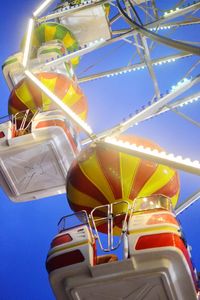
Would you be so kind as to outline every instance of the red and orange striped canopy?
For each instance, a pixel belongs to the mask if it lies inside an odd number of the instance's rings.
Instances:
[[[67,194],[70,206],[74,211],[78,211],[84,209],[89,213],[94,207],[123,200],[131,202],[137,197],[142,197],[154,194],[162,194],[171,198],[174,207],[177,201],[179,193],[179,178],[177,172],[173,169],[169,167],[149,161],[144,160],[121,151],[118,151],[97,145],[96,147],[90,147],[83,150],[76,161],[72,165],[69,171],[67,179]],[[164,150],[154,143],[145,139],[133,136],[125,136],[119,138],[125,141],[129,141],[138,145],[142,145],[153,149]],[[101,212],[99,210],[99,216],[101,216]]]
[[[46,72],[36,74],[36,77],[51,91],[58,97],[76,113],[83,119],[85,120],[87,116],[87,109],[88,111],[87,101],[85,96],[78,85],[72,80],[66,76],[62,74]],[[56,108],[54,103],[37,87],[35,85],[30,79],[24,78],[17,84],[11,93],[9,98],[9,102],[8,109],[10,114],[15,114],[20,111],[25,111],[23,110],[29,109],[33,111],[39,107],[45,110],[50,110]]]

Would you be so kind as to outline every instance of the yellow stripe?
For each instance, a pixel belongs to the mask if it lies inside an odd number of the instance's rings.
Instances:
[[[80,61],[80,57],[78,56],[76,57],[75,57],[70,60],[73,66],[74,64],[74,66],[78,65],[79,61]]]
[[[32,38],[32,47],[39,48],[40,44],[40,43],[34,31]],[[24,43],[25,45],[25,42]]]
[[[171,196],[171,201],[174,208],[176,206],[178,199],[180,190],[179,192],[178,190],[177,194],[172,197]]]
[[[45,34],[45,41],[50,41],[55,39],[56,28],[57,30],[56,26],[51,26],[45,25],[45,30],[44,28]]]
[[[20,87],[15,90],[16,95],[20,100],[22,103],[28,107],[31,107],[32,108],[35,104],[33,100],[32,94],[31,94],[29,89],[25,81],[23,81],[23,82],[20,86]]]
[[[64,44],[66,48],[72,47],[75,42],[74,38],[73,38],[69,32],[67,32],[65,36],[62,41],[63,41]]]
[[[49,251],[48,257],[53,254],[57,252],[69,249],[76,247],[81,246],[88,244],[92,245],[92,244],[89,240],[85,240],[87,241],[74,243],[70,245],[66,245],[62,247],[57,246],[55,246],[60,248],[53,249]]]
[[[57,77],[50,79],[46,78],[41,76],[40,79],[40,80],[50,91],[54,92],[57,79]],[[48,110],[50,105],[51,103],[52,105],[52,101],[42,92],[42,99],[43,107],[44,105],[47,110]]]
[[[86,119],[87,115],[87,110],[84,111],[79,114],[79,117],[84,120]]]
[[[167,166],[159,165],[158,166],[153,174],[145,184],[141,190],[138,195],[138,197],[142,197],[153,194],[151,193],[154,193],[160,189],[168,183],[174,175],[175,173],[175,171]]]
[[[119,154],[120,162],[121,183],[122,191],[122,199],[128,199],[131,191],[134,180],[140,161],[140,159],[120,152]]]
[[[97,159],[96,152],[94,152],[88,159],[80,163],[80,167],[82,172],[93,184],[93,185],[97,187],[110,203],[111,203],[116,200],[115,199],[110,186],[106,179],[105,175],[104,175],[100,165]]]
[[[68,105],[70,107],[74,105],[72,104],[75,104],[82,96],[81,94],[77,93],[75,89],[74,89],[72,85],[71,84],[66,94],[63,99],[62,99],[64,103]]]
[[[102,205],[102,203],[101,203],[95,199],[85,194],[84,194],[78,190],[73,187],[69,182],[68,185],[68,198],[69,198],[71,203],[75,205],[79,206],[79,205],[90,209],[95,207],[98,206]]]
[[[159,227],[155,227],[153,228],[151,227],[143,229],[134,230],[128,231],[128,234],[137,234],[150,232],[162,231],[173,232],[179,235],[181,234],[179,233],[178,229],[175,228],[170,226],[161,226]],[[161,232],[157,232],[159,233]]]

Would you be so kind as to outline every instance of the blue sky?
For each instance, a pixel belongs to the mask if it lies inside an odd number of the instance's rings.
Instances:
[[[0,190],[0,236],[1,244],[0,251],[1,263],[0,274],[1,300],[31,300],[54,299],[48,281],[48,277],[45,268],[45,260],[51,239],[56,233],[56,226],[59,219],[70,211],[65,195],[24,203],[16,204],[11,202],[2,190]],[[153,86],[147,71],[142,70],[124,75],[88,82],[80,86],[88,98],[89,108],[88,122],[95,132],[99,132],[116,124],[153,98]],[[128,132],[151,139],[170,152],[194,159],[199,159],[199,150],[200,142],[199,128],[182,119],[173,112],[169,112],[132,128]],[[23,35],[31,12],[38,6],[38,1],[15,0],[11,3],[4,1],[0,21],[1,34],[0,53],[0,59],[1,65],[7,57],[18,50]],[[129,61],[132,51],[126,44],[119,47],[118,44],[110,47],[106,50],[102,49],[82,58],[81,65],[77,71],[81,72],[88,66],[95,64],[102,60],[93,71],[123,65]],[[200,202],[197,202],[179,217],[188,243],[192,245],[193,260],[199,270],[200,268],[199,244],[200,228],[199,214]],[[196,57],[179,60],[172,64],[167,64],[154,68],[158,79],[160,88],[163,93],[179,81],[197,59]],[[181,172],[181,187],[180,202],[199,189],[199,177]],[[9,92],[1,72],[0,83],[0,91],[1,95],[0,112],[1,116],[7,115],[7,104]],[[199,26],[178,31],[173,36],[179,39],[186,38],[191,41],[197,40],[199,33]],[[200,104],[197,102],[180,110],[200,123],[199,111]],[[163,56],[174,51],[162,46],[157,46],[152,54],[155,58],[163,52]],[[192,74],[194,76],[198,74],[199,70],[197,67]],[[192,90],[197,91],[199,86]],[[171,1],[171,4],[177,2]]]

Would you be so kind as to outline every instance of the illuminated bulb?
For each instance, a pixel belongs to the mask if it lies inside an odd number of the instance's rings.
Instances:
[[[136,144],[132,143],[131,146],[133,148],[137,148]]]
[[[159,156],[162,157],[166,157],[166,152],[162,151],[160,153],[159,151]]]
[[[137,150],[144,150],[144,146],[140,145],[136,147],[139,149]]]
[[[167,155],[169,159],[170,158],[174,158],[174,154],[172,153],[171,153]]]
[[[158,154],[160,152],[156,149],[154,149],[152,150],[153,154]]]
[[[123,145],[129,146],[131,144],[127,141],[123,142],[123,141],[121,142],[125,144]]]
[[[176,159],[178,161],[182,161],[183,160],[182,156],[177,156]]]
[[[194,165],[198,166],[200,164],[198,160],[196,160],[192,162]]]
[[[153,150],[149,147],[148,147],[146,148],[145,149],[146,153],[151,153],[152,151]]]
[[[185,158],[184,161],[186,163],[191,163],[191,159],[189,158]]]

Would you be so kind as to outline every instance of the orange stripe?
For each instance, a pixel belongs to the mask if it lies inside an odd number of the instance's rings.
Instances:
[[[63,75],[59,74],[55,74],[54,78],[55,77],[57,77],[57,79],[54,92],[60,99],[64,98],[64,97],[68,90],[70,86],[70,84],[72,84],[71,80],[67,77]]]
[[[112,191],[115,198],[116,199],[121,199],[122,197],[122,190],[120,176],[121,176],[120,171],[120,167],[119,152],[109,149],[105,149],[96,147],[96,156],[104,175],[110,186]]]
[[[145,184],[153,174],[155,171],[157,167],[157,164],[154,163],[149,161],[143,160],[141,160],[136,175],[135,175],[131,191],[129,197],[129,199],[134,199],[138,194]]]
[[[85,111],[86,111],[87,107],[87,103],[85,98],[83,95],[79,100],[70,107],[75,113],[76,111],[76,114],[80,114]]]

